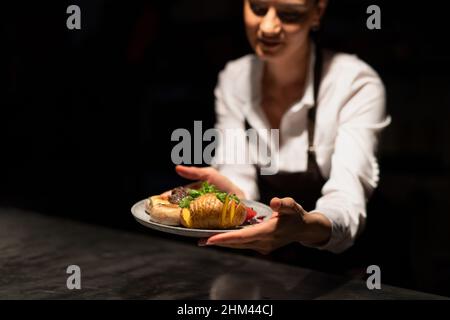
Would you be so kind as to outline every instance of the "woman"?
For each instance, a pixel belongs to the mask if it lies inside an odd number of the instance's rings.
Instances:
[[[243,249],[250,249],[266,254],[292,243],[339,253],[350,247],[363,228],[366,217],[366,201],[378,183],[378,168],[375,154],[378,132],[390,123],[385,114],[385,94],[383,85],[376,72],[354,55],[321,51],[312,39],[312,33],[318,29],[327,5],[327,0],[244,0],[244,17],[247,35],[256,55],[249,55],[229,63],[220,75],[216,91],[217,129],[235,128],[280,129],[279,172],[274,175],[261,175],[259,166],[219,164],[208,168],[177,166],[176,171],[183,177],[195,180],[206,180],[229,192],[233,192],[242,197],[269,203],[274,212],[271,219],[254,227],[230,233],[220,234],[201,241],[199,245],[214,245]]]

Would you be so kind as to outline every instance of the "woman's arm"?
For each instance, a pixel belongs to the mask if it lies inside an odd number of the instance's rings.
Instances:
[[[271,219],[254,227],[230,233],[216,235],[201,243],[237,248],[253,249],[262,253],[267,253],[279,247],[295,241],[306,245],[339,253],[351,246],[364,225],[366,214],[366,201],[378,183],[378,165],[375,155],[379,131],[388,125],[390,120],[385,114],[385,94],[383,85],[376,74],[368,68],[360,72],[354,79],[348,89],[350,94],[340,113],[338,133],[335,142],[330,178],[322,189],[323,196],[318,200],[315,211],[307,212],[291,198],[278,199],[274,198],[271,203],[274,213]]]
[[[351,246],[364,227],[366,216],[366,203],[378,183],[379,175],[378,163],[376,157],[376,152],[380,130],[387,126],[391,119],[385,115],[385,92],[383,84],[374,71],[367,67],[356,75],[349,89],[350,94],[340,113],[339,124],[334,151],[332,156],[330,177],[322,189],[323,196],[318,200],[314,211],[319,212],[328,218],[332,225],[332,235],[328,243],[316,247],[338,253],[343,251]]]

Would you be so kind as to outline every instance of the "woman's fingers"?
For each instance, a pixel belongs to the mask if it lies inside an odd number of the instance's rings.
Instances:
[[[244,193],[227,178],[219,173],[215,168],[211,167],[202,167],[204,168],[176,165],[176,172],[181,176],[186,179],[195,180],[206,181],[214,185],[219,189],[230,193],[234,193],[241,199],[245,198]],[[201,185],[197,184],[197,188]]]
[[[218,234],[211,237],[206,241],[205,245],[232,244],[241,244],[259,240],[265,237],[270,231],[270,227],[268,222],[264,222],[257,225],[236,231]]]
[[[302,215],[306,214],[305,213],[304,209],[292,198],[288,197],[280,199],[276,197],[271,200],[270,205],[273,211],[277,212],[280,214],[298,213]]]
[[[216,244],[216,246],[224,247],[228,248],[237,249],[247,249],[256,251],[262,254],[268,254],[270,251],[267,249],[262,248],[260,241],[255,241],[246,243],[238,244]]]
[[[270,205],[271,209],[275,212],[278,212],[280,208],[281,204],[281,199],[277,197],[275,197],[270,201]]]
[[[270,219],[274,219],[278,217],[279,217],[279,213],[274,211],[270,217]]]
[[[209,238],[203,238],[198,241],[198,245],[201,246],[214,245],[221,246],[234,247],[238,247],[252,244],[258,242],[254,240],[252,241],[244,241],[236,243],[234,243],[226,241],[221,241],[215,242],[213,243],[209,242]]]
[[[271,252],[271,250],[268,245],[263,244],[266,242],[262,241],[257,240],[253,241],[238,243],[215,243],[214,245],[216,246],[235,249],[248,249],[256,251],[260,253],[261,254],[267,254]],[[207,244],[207,238],[199,240],[198,245],[201,246],[206,246]]]
[[[175,169],[176,171],[181,177],[192,180],[207,180],[207,173],[206,168],[191,167],[179,165],[177,165]]]

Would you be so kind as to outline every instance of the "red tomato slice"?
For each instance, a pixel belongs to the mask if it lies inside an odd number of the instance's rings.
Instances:
[[[246,207],[247,214],[246,219],[246,220],[250,220],[253,219],[256,215],[257,214],[256,211],[249,207]]]

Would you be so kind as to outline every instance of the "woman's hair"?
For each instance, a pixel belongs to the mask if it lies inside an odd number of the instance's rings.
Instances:
[[[321,27],[313,29],[310,32],[310,36],[313,40],[316,45],[319,45],[320,43],[320,39]],[[320,1],[318,0],[314,0],[314,3],[316,4]]]

